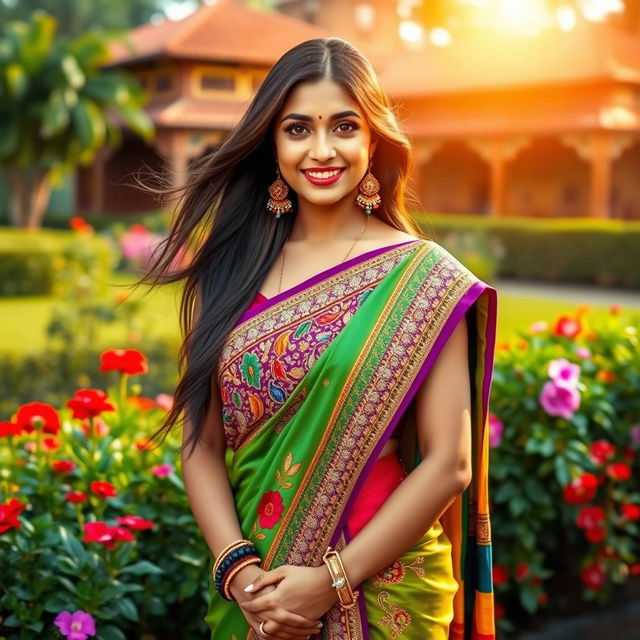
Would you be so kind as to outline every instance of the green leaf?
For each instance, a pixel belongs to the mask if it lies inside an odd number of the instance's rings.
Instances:
[[[128,598],[122,598],[115,600],[113,604],[122,616],[132,621],[138,621],[139,617],[137,608],[133,602],[133,601]]]
[[[98,640],[126,640],[126,635],[116,627],[112,625],[105,625],[107,626],[96,628]]]
[[[142,560],[131,565],[126,566],[120,570],[120,573],[126,574],[127,573],[135,575],[159,575],[165,573],[162,569],[156,565],[146,560]]]
[[[155,133],[155,128],[153,122],[148,114],[142,108],[117,104],[112,104],[113,107],[132,131],[140,136],[147,141],[152,139]]]
[[[87,558],[87,553],[85,548],[73,534],[66,528],[60,525],[58,528],[60,539],[64,548],[67,552],[71,559],[75,559],[83,563]]]
[[[70,113],[60,90],[54,89],[51,93],[47,102],[44,106],[42,113],[42,121],[40,129],[40,134],[43,138],[48,139],[60,132],[67,127],[70,121]]]
[[[106,126],[103,113],[92,101],[81,98],[76,106],[71,110],[74,128],[82,145],[86,149],[93,150],[97,149],[104,143],[106,135]]]

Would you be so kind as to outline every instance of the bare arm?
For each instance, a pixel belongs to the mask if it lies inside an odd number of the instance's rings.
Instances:
[[[189,447],[185,447],[181,457],[184,482],[189,503],[200,530],[212,554],[216,557],[227,545],[244,537],[239,522],[224,460],[226,447],[221,416],[221,405],[219,389],[213,375],[211,399],[201,437],[189,458]],[[306,638],[317,630],[315,622],[281,608],[269,617],[279,623],[278,630],[272,637],[285,639]],[[253,599],[252,595],[244,592],[243,587],[265,572],[254,564],[237,572],[230,585],[231,593],[238,602]],[[267,617],[244,613],[250,625],[257,631],[261,620]],[[190,436],[194,426],[185,418],[182,439],[183,444]],[[200,308],[196,300],[196,315]],[[275,629],[273,621],[271,627]]]
[[[471,480],[471,434],[469,370],[467,346],[468,342],[466,319],[463,317],[447,341],[416,396],[416,413],[417,433],[422,461],[395,490],[371,520],[345,548],[341,554],[348,575],[352,584],[358,584],[391,563],[415,544]]]

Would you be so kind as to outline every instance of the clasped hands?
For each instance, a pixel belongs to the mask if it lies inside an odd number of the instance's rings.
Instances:
[[[253,565],[232,581],[231,591],[241,608],[246,619],[254,631],[268,640],[299,640],[308,638],[318,633],[322,625],[318,620],[337,600],[337,592],[331,585],[331,578],[325,566],[311,567],[284,565],[270,571],[265,571]],[[263,632],[260,634],[260,626],[263,622]]]

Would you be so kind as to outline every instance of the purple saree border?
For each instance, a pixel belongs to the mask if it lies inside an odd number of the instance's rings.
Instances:
[[[332,276],[341,271],[366,260],[371,259],[385,252],[411,243],[424,242],[424,238],[415,238],[415,239],[374,249],[353,257],[346,261],[335,265],[275,295],[262,301],[246,310],[236,323],[236,326],[250,319],[263,311],[289,297],[298,293],[306,288],[314,285],[323,280]]]
[[[486,290],[489,297],[488,316],[487,347],[495,343],[496,299],[497,292],[495,288],[481,281],[476,281],[462,297],[447,320],[428,355],[375,448],[356,482],[331,539],[331,546],[335,546],[337,540],[343,532],[347,543],[352,539],[346,526],[347,515],[363,484],[376,461],[380,452],[392,434],[398,422],[410,403],[454,329],[463,316]],[[489,348],[485,349],[484,360],[485,365],[482,394],[483,398],[483,425],[486,418],[488,399],[491,384],[494,350]],[[358,599],[363,631],[363,640],[370,640],[364,597]]]

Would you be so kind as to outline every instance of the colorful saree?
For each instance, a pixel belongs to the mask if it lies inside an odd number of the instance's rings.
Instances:
[[[227,468],[243,535],[256,543],[266,570],[285,564],[319,566],[327,546],[343,547],[350,539],[356,512],[354,507],[372,469],[388,464],[377,457],[391,435],[401,433],[400,459],[407,474],[419,463],[412,400],[458,321],[466,314],[469,331],[473,441],[473,481],[414,546],[390,566],[360,584],[359,605],[344,618],[337,604],[323,617],[322,640],[336,640],[350,637],[358,640],[390,638],[437,640],[443,638],[489,640],[494,638],[490,529],[488,507],[488,402],[493,366],[496,319],[496,291],[476,277],[442,247],[433,241],[419,239],[368,252],[323,272],[294,287],[248,308],[227,338],[217,369],[227,445]],[[257,639],[236,603],[224,600],[212,586],[206,618],[214,640]]]

